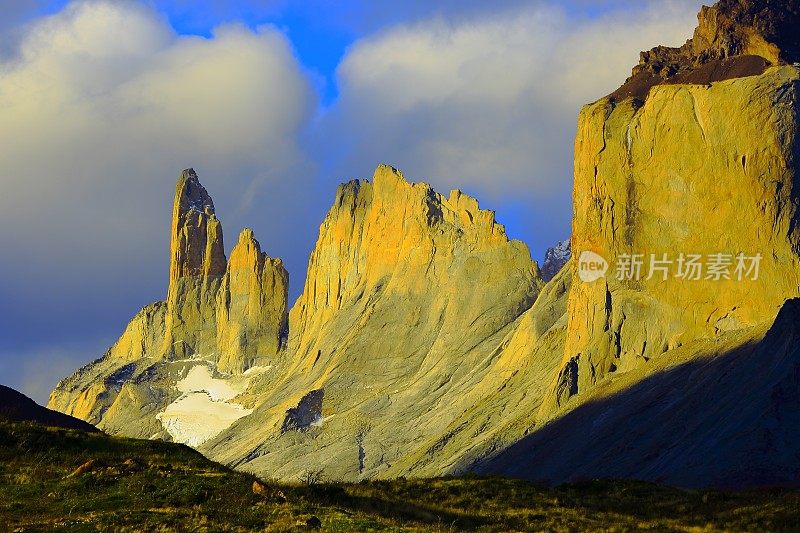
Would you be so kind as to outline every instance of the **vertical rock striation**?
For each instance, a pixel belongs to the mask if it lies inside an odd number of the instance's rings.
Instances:
[[[290,312],[290,332],[286,359],[249,394],[258,405],[254,413],[201,449],[208,455],[249,470],[292,479],[312,464],[334,480],[406,474],[413,466],[404,459],[420,452],[428,468],[441,472],[442,463],[435,450],[445,428],[501,385],[513,372],[501,348],[536,299],[544,284],[525,244],[509,239],[491,211],[481,209],[476,200],[456,190],[445,197],[423,183],[409,183],[397,169],[381,164],[370,180],[351,181],[339,187],[333,205],[322,224],[310,261],[304,291]],[[312,424],[296,424],[297,413],[311,395],[319,400]],[[464,445],[472,437],[459,433],[460,445],[447,449],[445,456],[453,462],[465,452]]]
[[[260,246],[250,229],[244,229],[232,251],[217,302],[217,340],[220,370],[230,373],[240,373],[262,360],[269,361],[284,348],[288,333],[288,274],[281,259],[272,259],[260,250]]]
[[[167,299],[166,332],[164,350],[165,355],[183,358],[211,351],[216,345],[216,332],[208,325],[216,323],[216,300],[227,265],[224,250],[222,227],[215,214],[213,202],[192,168],[182,172],[176,186],[170,237],[170,273]]]
[[[319,238],[310,259],[306,285],[290,316],[296,353],[304,354],[309,365],[321,349],[326,357],[336,346],[324,344],[342,340],[325,332],[348,314],[342,312],[345,307],[356,305],[366,313],[374,312],[376,301],[394,300],[412,313],[401,318],[408,326],[452,332],[454,342],[462,343],[464,333],[458,329],[472,324],[472,335],[490,335],[506,325],[530,307],[541,285],[539,272],[524,243],[509,240],[502,225],[496,223],[494,212],[479,209],[477,201],[455,189],[445,198],[426,184],[411,184],[394,168],[382,164],[376,169],[372,181],[352,181],[339,187],[333,206],[321,226]],[[432,299],[432,306],[412,306],[412,302]],[[411,343],[424,342],[426,335],[411,335]],[[406,332],[395,338],[400,347]],[[438,343],[451,341],[440,337]]]

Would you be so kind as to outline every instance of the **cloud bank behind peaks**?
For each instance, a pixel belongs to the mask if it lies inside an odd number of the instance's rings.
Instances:
[[[169,217],[170,187],[183,167],[194,164],[210,183],[218,201],[230,211],[239,204],[252,181],[279,182],[302,160],[296,137],[315,107],[314,95],[283,34],[268,26],[254,32],[235,25],[218,28],[212,38],[178,37],[155,13],[130,3],[91,2],[69,5],[65,10],[36,24],[22,42],[20,58],[0,65],[0,172],[4,193],[0,198],[0,216],[15,221],[22,232],[46,225],[48,239],[57,245],[77,234],[91,236],[92,245],[81,251],[92,254],[123,241],[145,247],[154,240],[160,250],[168,235],[142,234],[140,225]],[[29,212],[34,205],[40,213]]]
[[[29,353],[38,339],[58,345],[71,339],[117,332],[140,306],[164,295],[166,281],[172,189],[181,169],[194,165],[213,194],[228,234],[229,244],[234,244],[238,228],[245,223],[253,227],[267,250],[276,255],[303,256],[286,228],[306,224],[303,210],[291,199],[292,190],[303,190],[303,180],[312,175],[297,140],[317,106],[315,95],[284,34],[267,25],[254,31],[235,24],[218,27],[211,38],[178,36],[154,10],[129,2],[80,2],[69,5],[57,14],[34,22],[25,33],[13,58],[0,62],[0,222],[0,246],[5,251],[0,279],[0,312],[4,320],[0,349],[7,358],[23,345]],[[248,200],[259,203],[247,215]],[[82,362],[100,355],[83,353]]]
[[[0,367],[12,386],[41,392],[65,372],[100,355],[97,348],[116,336],[141,305],[165,296],[172,192],[179,170],[193,165],[214,198],[231,247],[241,226],[251,226],[269,255],[283,257],[291,274],[292,294],[298,294],[317,229],[338,182],[369,175],[379,161],[397,165],[413,180],[427,180],[443,192],[459,186],[482,199],[512,231],[532,246],[536,256],[569,232],[573,131],[579,106],[615,88],[629,73],[639,51],[660,43],[679,44],[690,35],[699,1],[635,3],[619,0],[608,14],[580,17],[576,6],[599,2],[575,0],[569,9],[551,2],[505,0],[490,11],[478,2],[440,2],[430,9],[418,1],[406,7],[406,15],[375,3],[320,9],[317,19],[344,10],[353,29],[364,9],[385,10],[384,25],[364,30],[347,50],[336,72],[338,99],[321,109],[315,87],[283,31],[268,25],[254,29],[236,24],[219,25],[206,37],[178,35],[165,17],[169,1],[73,1],[56,14],[12,27],[13,54],[0,53],[0,225],[0,246],[5,252],[0,268]]]
[[[463,186],[483,196],[549,196],[562,193],[571,181],[572,140],[576,115],[581,105],[612,91],[629,75],[639,51],[661,43],[683,44],[694,25],[697,1],[647,3],[598,18],[579,19],[553,4],[538,3],[498,14],[454,22],[439,18],[394,28],[354,43],[337,71],[341,97],[338,108],[330,112],[335,129],[347,128],[355,137],[349,141],[357,148],[342,155],[338,165],[344,170],[365,167],[369,161],[390,159],[412,176],[425,176],[441,188]]]

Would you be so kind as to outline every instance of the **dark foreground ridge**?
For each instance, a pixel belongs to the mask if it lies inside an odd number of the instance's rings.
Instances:
[[[770,66],[794,63],[800,61],[800,0],[721,0],[712,7],[703,7],[698,16],[698,25],[692,38],[679,48],[659,46],[641,54],[639,64],[633,70],[632,75],[612,96],[617,99],[631,98],[644,99],[654,85],[687,83],[704,84],[735,78],[762,74]]]
[[[92,432],[100,431],[92,425],[79,419],[46,408],[38,405],[33,400],[11,388],[0,385],[0,421],[22,421],[35,422],[48,426]]]
[[[473,477],[383,481],[343,484],[318,483],[311,474],[306,484],[281,484],[266,482],[211,462],[186,446],[162,442],[127,439],[25,423],[0,422],[0,523],[5,531],[153,531],[157,530],[202,531],[302,531],[312,529],[339,531],[497,531],[653,530],[766,531],[789,530],[800,521],[800,491],[779,490],[737,493],[714,491],[684,491],[641,482],[591,481],[549,489],[519,480]]]

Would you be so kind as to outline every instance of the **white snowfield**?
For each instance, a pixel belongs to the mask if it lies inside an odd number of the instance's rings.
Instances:
[[[200,364],[191,368],[185,378],[176,383],[176,389],[183,394],[156,417],[174,441],[196,447],[218,435],[239,419],[252,413],[252,409],[247,409],[238,404],[228,402],[246,389],[253,374],[268,370],[268,367],[254,368],[250,375],[224,379],[214,378],[208,366]]]
[[[210,399],[216,402],[230,400],[245,390],[249,380],[223,379],[214,378],[207,365],[198,365],[191,368],[184,379],[176,383],[176,387],[178,391],[186,394],[200,392],[207,392]]]

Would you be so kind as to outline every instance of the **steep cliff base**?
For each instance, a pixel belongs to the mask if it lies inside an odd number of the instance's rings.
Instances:
[[[474,465],[474,472],[517,476],[556,484],[594,478],[623,478],[655,481],[683,487],[800,486],[800,299],[786,302],[773,324],[764,324],[690,344],[652,359],[646,366],[615,377],[587,394],[574,398],[553,420],[494,458]]]

